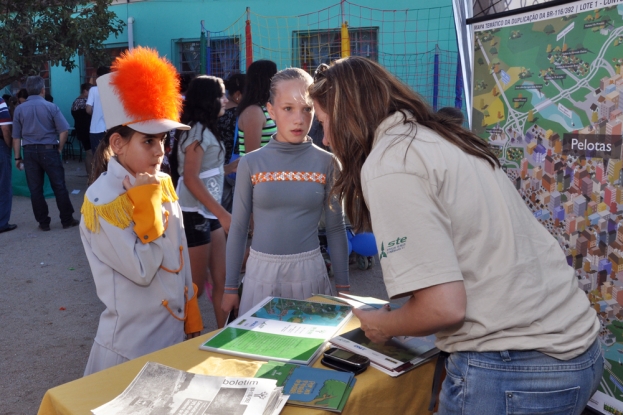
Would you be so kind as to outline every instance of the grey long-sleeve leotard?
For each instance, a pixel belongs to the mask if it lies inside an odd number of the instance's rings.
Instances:
[[[348,246],[341,204],[334,198],[329,198],[333,172],[333,155],[313,145],[310,139],[300,144],[278,142],[273,138],[266,146],[242,157],[238,166],[231,225],[227,243],[226,260],[226,288],[237,288],[246,245],[248,226],[252,212],[254,219],[254,232],[251,246],[255,251],[275,255],[288,255],[310,251],[319,247],[318,222],[324,209],[325,214],[327,242],[330,250],[336,285],[349,286],[348,267]]]

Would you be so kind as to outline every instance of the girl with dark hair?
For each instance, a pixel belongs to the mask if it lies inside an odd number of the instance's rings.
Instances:
[[[231,215],[221,205],[224,174],[225,151],[222,138],[217,127],[218,118],[224,114],[227,101],[224,84],[220,78],[203,75],[192,80],[186,92],[181,121],[192,128],[188,131],[178,131],[172,152],[177,156],[171,163],[179,175],[177,188],[184,219],[186,237],[188,242],[193,281],[202,291],[205,286],[212,299],[218,327],[223,327],[226,322],[226,316],[221,306],[225,277],[225,235],[229,230]]]
[[[358,57],[342,58],[317,76],[309,91],[327,140],[342,166],[333,192],[341,197],[354,227],[373,229],[378,245],[385,284],[390,298],[410,297],[399,310],[353,311],[361,321],[361,327],[372,341],[383,342],[394,336],[423,336],[436,333],[438,348],[445,352],[447,375],[442,385],[438,414],[501,414],[514,407],[513,413],[565,413],[579,415],[598,386],[603,369],[603,358],[597,338],[601,325],[557,242],[530,212],[485,141],[453,121],[433,113],[424,100],[377,63]]]
[[[252,63],[247,70],[246,86],[238,107],[239,120],[238,149],[236,153],[242,156],[267,144],[272,136],[276,131],[276,126],[266,108],[270,93],[271,78],[277,73],[277,67],[275,63],[269,60],[259,60]]]

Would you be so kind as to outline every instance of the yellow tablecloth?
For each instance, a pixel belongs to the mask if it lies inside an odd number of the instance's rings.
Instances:
[[[201,336],[141,357],[108,369],[48,390],[44,396],[37,415],[87,415],[93,409],[113,399],[127,387],[147,361],[152,361],[194,373],[218,376],[245,376],[252,377],[264,362],[245,359],[200,350],[199,346],[217,332],[212,332]],[[373,415],[392,414],[429,414],[428,407],[436,358],[398,378],[393,378],[371,367],[357,377],[356,385],[342,413],[348,415],[369,414]],[[331,413],[326,411],[309,409],[286,405],[281,414],[287,415],[298,414],[311,415]],[[344,332],[359,327],[359,320],[353,316],[344,329]],[[324,368],[319,360],[312,366]]]

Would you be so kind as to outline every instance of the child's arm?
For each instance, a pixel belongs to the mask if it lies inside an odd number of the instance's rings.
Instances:
[[[140,285],[149,285],[163,262],[165,252],[169,252],[180,248],[171,246],[172,241],[160,237],[164,232],[161,196],[161,187],[156,184],[140,184],[156,180],[154,176],[137,175],[137,179],[133,187],[130,183],[128,178],[124,181],[124,185],[128,190],[128,195],[134,207],[133,212],[133,218],[134,226],[132,230],[112,225],[102,218],[98,216],[99,228],[98,233],[92,233],[85,228],[85,232],[91,249],[97,259],[125,277]]]
[[[134,231],[142,243],[146,244],[160,237],[164,232],[164,227],[162,217],[162,192],[159,179],[156,176],[145,173],[137,174],[134,186],[131,185],[129,177],[125,177],[123,184],[133,205],[133,213]]]
[[[336,287],[338,292],[350,292],[348,262],[348,243],[344,221],[342,207],[337,197],[329,197],[334,178],[333,179],[334,172],[333,167],[331,167],[325,187],[325,205],[324,203],[327,242],[331,256],[331,262],[333,270]]]
[[[228,312],[233,308],[237,308],[237,302],[239,282],[239,278],[245,252],[250,218],[252,212],[253,190],[250,172],[246,157],[241,157],[238,167],[234,197],[231,226],[226,248],[226,272],[225,295],[223,302],[223,309]]]

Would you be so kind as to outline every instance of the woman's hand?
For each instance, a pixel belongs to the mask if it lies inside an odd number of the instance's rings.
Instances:
[[[222,309],[227,313],[229,313],[234,309],[238,309],[239,307],[240,299],[238,294],[231,294],[225,293],[222,300],[221,305]]]
[[[137,173],[136,178],[134,185],[131,184],[130,179],[128,175],[126,175],[122,183],[126,191],[131,189],[133,187],[149,184],[160,184],[160,179],[156,175],[152,175],[148,173]]]
[[[240,158],[239,158],[224,166],[224,171],[225,175],[228,175],[232,173],[236,172],[238,164],[240,160]]]
[[[361,324],[361,328],[369,339],[375,343],[379,343],[381,344],[387,342],[392,336],[385,333],[383,329],[383,321],[389,318],[390,308],[388,304],[386,304],[381,309],[370,311],[366,311],[353,308],[352,313],[359,318]]]

